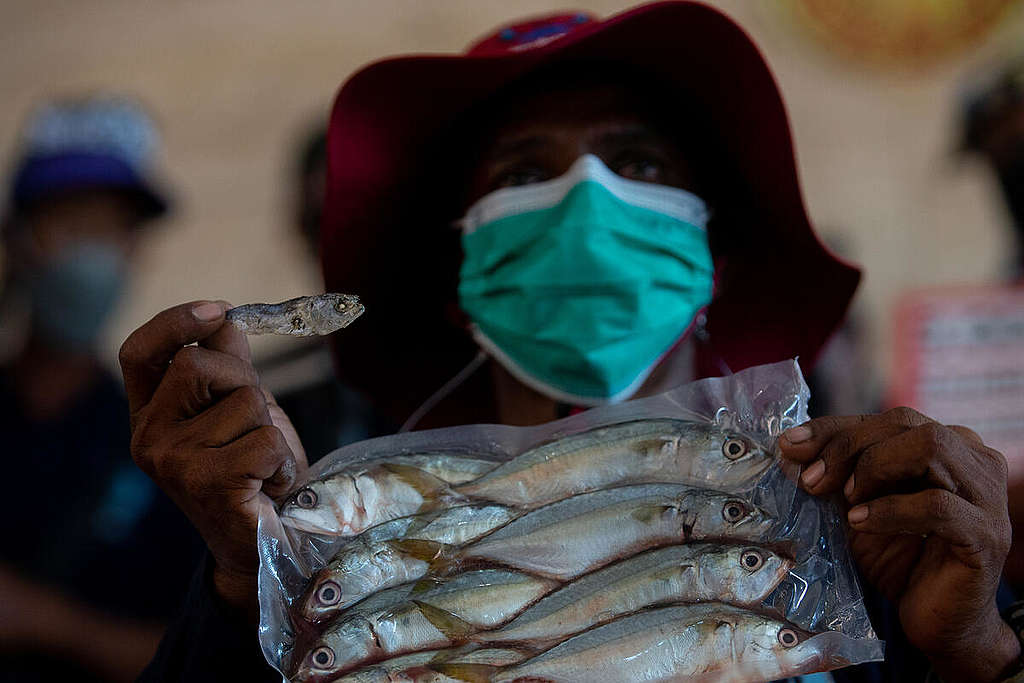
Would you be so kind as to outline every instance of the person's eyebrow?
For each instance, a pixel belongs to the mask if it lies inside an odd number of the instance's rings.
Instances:
[[[602,147],[617,147],[633,145],[654,144],[663,144],[667,141],[667,137],[645,124],[631,124],[624,126],[618,126],[597,136],[596,143]]]
[[[500,140],[494,145],[489,155],[492,158],[501,158],[514,155],[528,153],[537,149],[541,149],[547,146],[550,142],[549,137],[538,134],[526,134],[518,136],[514,136],[506,139]]]

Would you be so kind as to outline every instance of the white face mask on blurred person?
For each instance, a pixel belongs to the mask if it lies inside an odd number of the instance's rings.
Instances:
[[[91,350],[100,334],[106,321],[126,288],[128,277],[128,264],[124,251],[116,245],[96,240],[75,242],[23,275],[30,302],[33,333],[39,340],[56,349],[80,352]]]

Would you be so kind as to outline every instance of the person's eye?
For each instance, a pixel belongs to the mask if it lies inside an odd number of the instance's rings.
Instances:
[[[495,190],[508,187],[517,187],[542,182],[549,179],[549,175],[541,168],[530,166],[516,166],[504,170],[495,176],[491,184],[490,190]]]
[[[628,179],[652,183],[664,183],[666,174],[664,163],[654,158],[638,156],[629,156],[616,161],[612,169],[617,174]]]

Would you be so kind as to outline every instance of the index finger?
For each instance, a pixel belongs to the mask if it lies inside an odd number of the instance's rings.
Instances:
[[[186,345],[206,339],[213,334],[223,325],[225,308],[222,302],[204,301],[194,301],[164,310],[132,333],[121,346],[119,359],[130,409],[132,414],[149,402],[176,352]]]
[[[933,421],[913,409],[900,407],[876,415],[828,416],[813,419],[797,427],[791,428],[783,432],[779,439],[779,444],[783,457],[802,463],[810,461],[838,434],[854,430],[866,423],[876,423],[901,430],[918,426]]]

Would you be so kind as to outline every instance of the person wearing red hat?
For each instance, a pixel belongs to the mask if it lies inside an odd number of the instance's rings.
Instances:
[[[405,428],[488,422],[535,425],[579,408],[663,391],[681,382],[796,356],[807,366],[843,317],[860,275],[835,258],[817,241],[803,207],[785,111],[775,82],[752,40],[727,17],[700,2],[662,2],[599,21],[585,14],[558,15],[507,26],[459,55],[402,57],[371,64],[347,80],[335,102],[328,141],[329,172],[321,251],[327,290],[357,292],[367,304],[367,316],[334,340],[337,372]],[[841,494],[850,505],[851,548],[862,574],[894,604],[906,639],[924,663],[914,673],[922,679],[929,663],[947,681],[995,681],[1017,672],[1021,645],[996,608],[996,590],[1009,541],[1004,460],[967,429],[940,425],[912,410],[900,409],[881,415],[821,418],[788,431],[779,441],[784,456],[803,465],[802,486],[815,495]],[[149,680],[258,677],[255,629],[256,513],[297,480],[307,461],[286,417],[259,388],[244,338],[224,322],[225,303],[205,300],[167,309],[132,334],[122,347],[121,360],[131,403],[134,458],[190,515],[211,550],[181,624],[170,632],[148,674]]]

